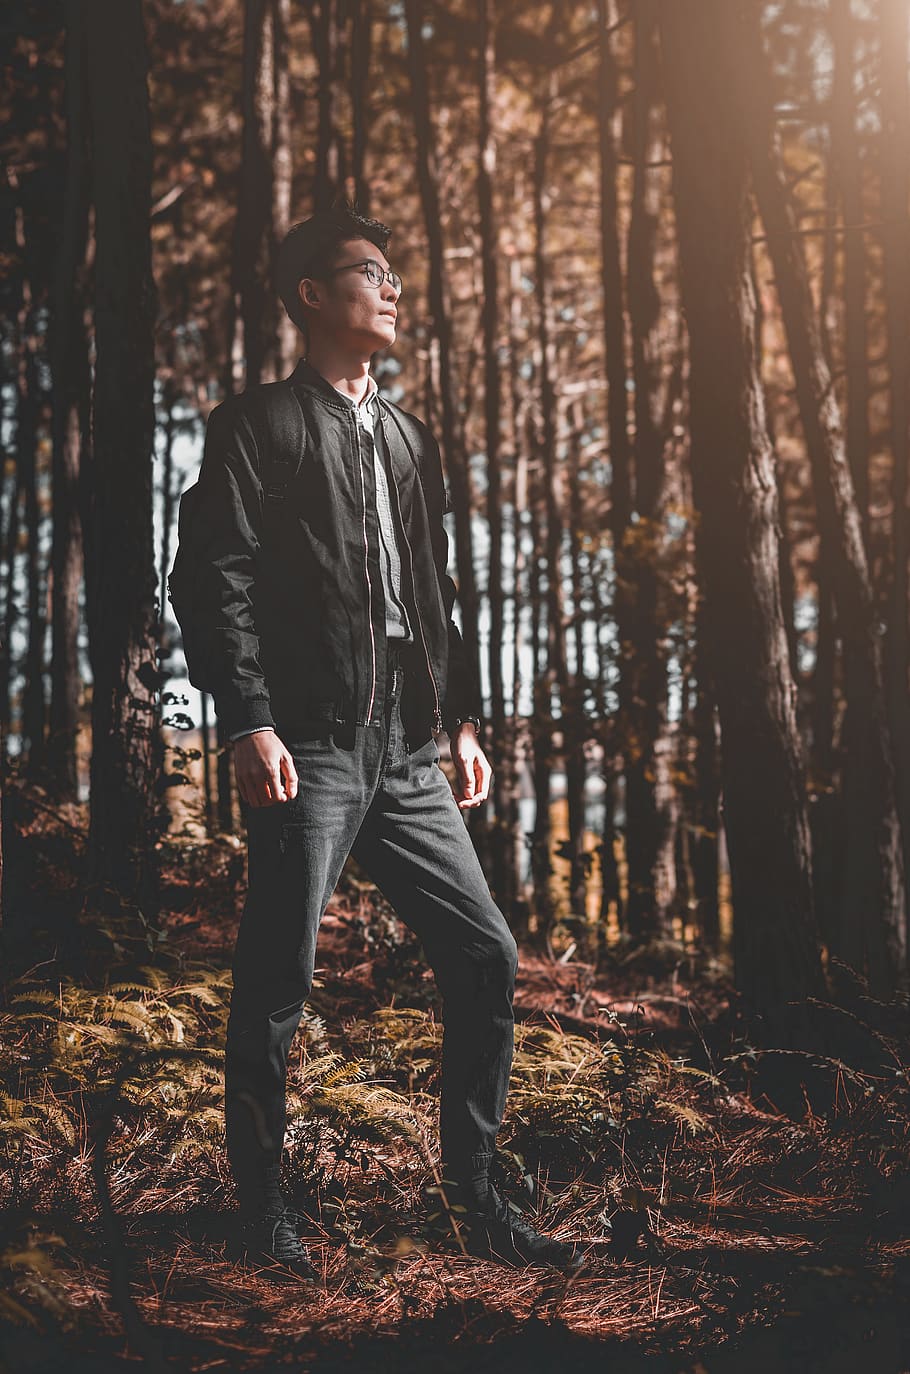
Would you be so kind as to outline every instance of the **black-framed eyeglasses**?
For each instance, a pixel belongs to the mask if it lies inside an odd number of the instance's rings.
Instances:
[[[399,294],[402,289],[402,279],[398,274],[390,269],[384,269],[378,261],[371,259],[351,263],[347,263],[321,274],[326,278],[331,276],[338,272],[356,267],[363,267],[367,278],[374,286],[381,286],[386,279]]]

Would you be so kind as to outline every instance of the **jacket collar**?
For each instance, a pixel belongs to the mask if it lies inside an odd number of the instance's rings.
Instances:
[[[355,406],[354,400],[341,392],[310,364],[305,358],[301,357],[287,380],[295,387],[301,387],[314,393],[330,404],[353,410]],[[379,391],[371,373],[368,379],[368,386],[365,401]]]

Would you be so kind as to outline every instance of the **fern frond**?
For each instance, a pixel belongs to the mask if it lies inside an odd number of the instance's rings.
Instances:
[[[224,995],[215,991],[212,986],[204,983],[177,986],[170,991],[169,996],[187,996],[208,1006],[214,1007],[223,1005],[225,1001]]]
[[[333,1088],[361,1080],[371,1071],[370,1062],[364,1059],[357,1059],[340,1064],[337,1068],[330,1071],[322,1080],[321,1087],[326,1088]]]
[[[9,998],[9,1006],[18,1006],[24,1004],[53,1006],[59,1010],[60,1000],[57,994],[41,989],[20,992]]]
[[[108,1011],[109,1022],[116,1024],[123,1024],[149,1037],[153,1032],[155,1024],[154,1016],[144,1004],[133,1002],[119,1002]]]
[[[141,966],[135,971],[146,978],[148,987],[157,991],[161,991],[166,985],[166,979],[162,970],[153,966]]]
[[[38,1139],[43,1139],[34,1117],[29,1116],[8,1120],[0,1120],[0,1134],[22,1137],[32,1137]]]
[[[110,1026],[102,1024],[70,1023],[70,1029],[75,1031],[79,1035],[88,1039],[94,1039],[111,1046],[124,1047],[128,1046],[132,1043],[122,1032]]]
[[[313,1078],[319,1079],[323,1074],[339,1063],[341,1056],[334,1050],[324,1055],[306,1062],[303,1066],[303,1076],[305,1080]]]
[[[687,1065],[675,1064],[673,1072],[683,1074],[699,1078],[711,1083],[713,1085],[719,1087],[723,1086],[722,1081],[714,1074],[710,1072],[691,1065]]]
[[[684,1125],[693,1137],[711,1128],[710,1123],[705,1116],[687,1105],[665,1099],[655,1099],[654,1106],[663,1110],[676,1119],[679,1124]]]
[[[10,1119],[18,1119],[28,1114],[31,1110],[31,1106],[27,1101],[14,1097],[5,1091],[0,1090],[0,1102]]]
[[[76,1138],[73,1123],[65,1111],[56,1102],[36,1102],[33,1110],[44,1119],[46,1125],[54,1127],[58,1135],[62,1137],[68,1145],[74,1146]]]

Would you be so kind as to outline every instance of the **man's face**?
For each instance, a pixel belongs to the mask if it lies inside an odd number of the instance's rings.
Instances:
[[[380,249],[367,239],[356,239],[342,244],[337,250],[334,263],[324,278],[312,277],[302,278],[298,285],[299,296],[308,308],[310,338],[317,331],[329,336],[340,345],[368,356],[380,349],[389,347],[395,341],[398,291],[387,279],[375,286],[366,275],[365,260],[370,259],[387,269],[391,266]]]

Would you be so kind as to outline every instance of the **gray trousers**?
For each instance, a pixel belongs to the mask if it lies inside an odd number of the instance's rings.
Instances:
[[[439,1130],[444,1177],[472,1177],[489,1165],[507,1096],[514,1041],[513,996],[519,951],[504,916],[494,901],[432,737],[412,751],[402,724],[400,705],[405,670],[395,641],[389,641],[389,671],[385,686],[384,727],[358,726],[343,744],[329,733],[308,740],[283,740],[293,755],[300,782],[295,799],[258,808],[241,804],[248,835],[249,887],[232,962],[233,983],[225,1053],[225,1116],[228,1156],[241,1205],[254,1207],[264,1173],[276,1176],[286,1132],[286,1075],[289,1050],[312,985],[319,924],[350,852],[408,927],[418,935],[444,1001]]]

